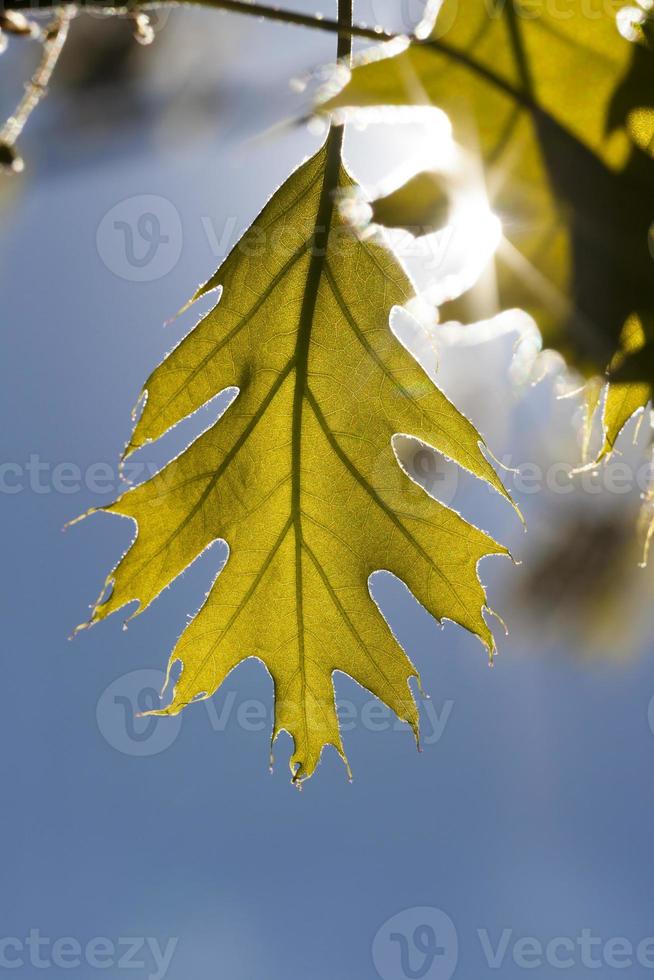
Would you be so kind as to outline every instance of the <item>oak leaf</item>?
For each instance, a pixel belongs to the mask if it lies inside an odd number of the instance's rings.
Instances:
[[[145,403],[125,455],[158,438],[221,391],[235,385],[240,392],[223,416],[153,478],[129,491],[103,510],[134,519],[138,528],[134,543],[106,581],[111,593],[94,607],[92,624],[137,599],[139,614],[215,540],[225,539],[230,555],[199,612],[186,628],[171,654],[169,667],[182,663],[170,704],[156,713],[174,715],[191,702],[211,696],[235,667],[248,657],[260,658],[272,677],[275,694],[274,738],[284,729],[294,738],[291,770],[296,781],[312,775],[325,745],[333,745],[345,760],[334,698],[333,673],[341,670],[377,696],[418,733],[418,712],[408,681],[418,674],[371,599],[367,584],[373,571],[384,568],[400,578],[437,619],[450,619],[476,634],[492,653],[494,640],[483,615],[487,600],[476,569],[483,556],[507,550],[428,494],[400,470],[391,445],[395,433],[412,434],[505,494],[501,482],[485,457],[479,433],[429,380],[389,329],[389,313],[412,297],[412,286],[395,257],[378,243],[357,240],[341,217],[334,198],[353,183],[341,163],[342,127],[332,127],[326,144],[285,182],[198,296],[220,286],[220,301],[154,371],[144,387]]]

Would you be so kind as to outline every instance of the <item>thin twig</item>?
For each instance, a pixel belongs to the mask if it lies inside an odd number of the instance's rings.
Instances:
[[[94,0],[80,0],[77,7],[95,12],[103,11],[108,14],[124,14],[135,8],[151,9],[192,4],[235,13],[326,32],[378,41],[391,40],[398,36],[380,28],[361,25],[353,25],[347,28],[340,26],[337,20],[291,11],[246,0],[182,0],[162,3],[155,0],[134,0],[128,4],[99,3]],[[36,12],[49,9],[56,5],[56,0],[0,0],[0,10],[19,10]]]
[[[32,113],[46,94],[49,83],[67,37],[70,21],[74,15],[75,7],[68,6],[58,10],[55,17],[45,30],[41,60],[31,79],[26,85],[25,93],[14,112],[0,130],[0,143],[6,148],[13,148]]]

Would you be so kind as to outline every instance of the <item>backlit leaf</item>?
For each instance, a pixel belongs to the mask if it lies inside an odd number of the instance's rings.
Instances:
[[[487,288],[477,297],[474,290],[442,312],[441,319],[481,319],[503,308],[520,307],[533,314],[547,346],[556,348],[587,377],[604,372],[618,349],[624,324],[635,314],[648,331],[654,304],[654,266],[648,245],[654,210],[654,161],[652,154],[654,123],[654,55],[647,45],[628,41],[619,33],[613,6],[572,1],[563,5],[509,0],[445,0],[430,38],[414,42],[399,55],[381,60],[368,57],[354,69],[351,81],[327,107],[431,103],[449,113],[462,163],[473,160],[472,174],[483,173],[482,187],[491,209],[500,217],[505,232],[496,257],[495,303]],[[377,206],[393,213],[397,225],[399,208],[406,207],[408,226],[442,224],[441,189],[425,194],[425,182],[420,177]],[[634,351],[629,369],[632,381],[652,382],[651,357]],[[461,174],[455,169],[440,176],[445,183]]]
[[[652,395],[652,384],[645,380],[634,380],[630,375],[630,368],[637,358],[651,357],[651,352],[646,347],[646,337],[641,322],[636,316],[631,316],[623,328],[620,340],[620,347],[611,364],[611,381],[606,387],[606,394],[602,416],[604,440],[598,459],[611,453],[618,437],[625,424],[637,411],[644,409]]]
[[[284,729],[295,739],[291,768],[296,781],[311,775],[328,743],[344,757],[334,700],[333,673],[345,672],[386,703],[417,732],[417,710],[408,682],[417,672],[394,638],[370,596],[367,583],[372,572],[384,568],[400,578],[435,617],[450,619],[476,634],[492,652],[494,640],[482,614],[487,600],[477,575],[477,563],[486,554],[506,554],[505,549],[430,496],[400,470],[390,441],[395,433],[412,434],[504,493],[498,477],[482,453],[480,435],[429,380],[389,329],[389,313],[412,296],[411,284],[390,251],[352,236],[333,199],[353,183],[341,164],[342,127],[332,127],[326,145],[287,180],[199,295],[221,286],[219,303],[155,370],[145,385],[147,397],[126,454],[154,440],[228,386],[240,392],[223,416],[156,476],[126,493],[105,510],[134,519],[138,532],[132,546],[106,582],[112,593],[98,602],[91,619],[95,623],[136,599],[140,612],[217,538],[229,543],[229,558],[198,613],[186,628],[169,660],[183,666],[170,703],[160,713],[175,714],[192,701],[211,696],[240,661],[257,656],[269,670],[275,689],[274,737]]]
[[[372,220],[377,224],[390,228],[404,228],[411,231],[416,236],[438,230],[447,225],[450,217],[450,202],[446,187],[441,177],[435,173],[422,172],[393,192],[372,202]]]

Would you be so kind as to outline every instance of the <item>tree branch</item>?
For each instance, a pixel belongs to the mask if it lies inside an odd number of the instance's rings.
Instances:
[[[157,2],[157,0],[132,0],[124,4],[115,4],[93,0],[80,0],[76,5],[81,10],[103,11],[107,13],[126,14],[136,9],[150,9],[191,4],[229,12],[336,34],[340,36],[355,37],[378,41],[391,40],[399,35],[378,28],[361,25],[340,26],[338,20],[304,14],[245,0],[171,0],[171,2]],[[50,10],[60,4],[62,0],[0,0],[0,12],[7,10],[29,11],[34,13],[44,10]]]
[[[64,46],[74,9],[70,6],[63,7],[59,6],[53,20],[47,27],[42,38],[43,49],[40,62],[30,81],[26,86],[25,93],[14,112],[0,129],[0,168],[18,172],[23,169],[23,162],[15,150],[15,145],[32,113],[47,93],[48,85]]]

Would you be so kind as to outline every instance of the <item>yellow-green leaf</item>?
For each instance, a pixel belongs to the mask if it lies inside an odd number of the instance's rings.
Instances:
[[[436,173],[422,172],[393,192],[372,202],[372,220],[377,224],[390,228],[405,228],[416,236],[438,230],[447,225],[450,215],[450,200],[442,179]]]
[[[644,44],[633,44],[619,34],[612,5],[591,7],[578,0],[562,5],[511,0],[444,0],[432,35],[389,59],[365,59],[354,69],[351,81],[327,107],[431,103],[448,112],[462,156],[481,161],[490,208],[500,217],[505,233],[496,258],[498,308],[520,307],[533,314],[548,346],[556,348],[587,377],[604,371],[617,349],[623,326],[632,313],[646,321],[654,308],[654,265],[648,249],[649,228],[654,215],[654,163],[651,138],[654,127],[654,53]],[[416,180],[391,204],[407,206],[408,225],[429,224],[434,201],[428,193],[421,220],[415,220],[425,185]],[[464,321],[472,309],[478,319],[479,299],[472,290],[467,299],[441,316]],[[647,359],[635,357],[630,368],[636,380],[651,380]],[[497,311],[486,307],[485,317]]]
[[[610,380],[606,388],[606,394],[602,416],[604,441],[598,460],[611,453],[618,437],[627,422],[635,413],[646,406],[652,395],[652,383],[647,381],[635,380],[630,376],[631,365],[637,358],[651,356],[651,352],[646,347],[646,338],[641,321],[635,315],[628,319],[621,334],[619,350],[613,359],[610,370]]]
[[[333,672],[343,671],[381,699],[417,731],[418,712],[407,681],[417,673],[388,628],[367,589],[370,573],[385,568],[400,578],[435,617],[460,623],[493,649],[493,638],[483,616],[486,600],[476,569],[483,556],[507,551],[426,493],[400,470],[390,441],[395,433],[413,434],[503,492],[502,484],[482,453],[479,433],[426,377],[388,328],[390,311],[411,298],[411,285],[393,255],[379,245],[355,239],[338,214],[333,195],[352,184],[341,163],[342,128],[332,127],[326,145],[284,183],[202,292],[221,285],[220,302],[156,369],[145,385],[146,401],[127,453],[155,439],[228,386],[238,386],[239,394],[222,417],[152,479],[126,493],[105,510],[132,518],[139,529],[133,545],[107,580],[112,592],[94,608],[92,623],[137,599],[139,613],[216,538],[227,541],[230,556],[199,612],[183,633],[169,660],[183,667],[166,714],[174,714],[194,700],[211,696],[235,666],[250,656],[260,658],[273,678],[276,704],[273,739],[283,729],[295,739],[291,767],[296,780],[312,775],[325,744],[343,753],[333,691]]]

